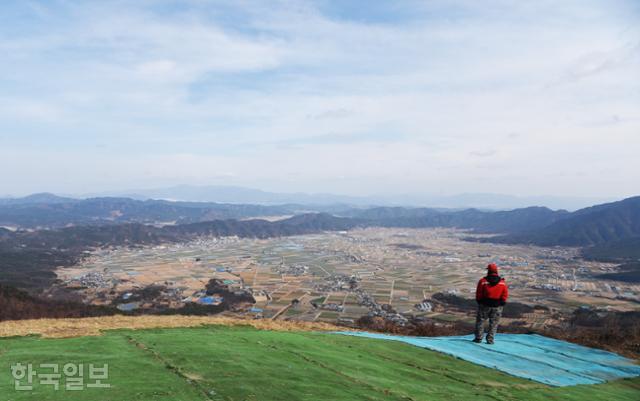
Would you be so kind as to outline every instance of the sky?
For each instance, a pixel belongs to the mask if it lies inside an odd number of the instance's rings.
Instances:
[[[0,195],[21,195],[43,191],[71,194],[178,185],[236,185],[285,192],[326,192],[359,196],[392,193],[491,193],[599,197],[623,197],[640,194],[640,2],[636,0],[518,1],[493,0],[407,1],[270,1],[144,0],[131,1],[3,0],[0,4]]]

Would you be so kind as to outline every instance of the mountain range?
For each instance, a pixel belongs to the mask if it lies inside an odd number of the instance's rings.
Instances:
[[[82,200],[62,199],[48,195],[38,195],[23,204],[15,203],[0,205],[0,217],[7,219],[6,211],[21,212],[13,216],[32,219],[28,222],[41,226],[40,218],[59,223],[47,229],[11,230],[0,227],[0,282],[9,283],[19,287],[47,286],[55,277],[51,271],[57,266],[73,265],[87,251],[97,247],[134,246],[187,241],[204,235],[264,238],[346,230],[358,227],[403,227],[407,228],[446,227],[467,229],[477,233],[496,233],[497,235],[480,239],[470,236],[469,240],[505,243],[521,243],[545,246],[582,246],[585,257],[622,263],[635,271],[640,260],[640,197],[595,206],[572,212],[536,207],[494,212],[474,209],[454,210],[397,207],[357,208],[345,208],[334,213],[296,213],[295,206],[233,205],[159,201],[142,201],[123,198],[101,198]],[[256,214],[275,212],[293,212],[294,216],[274,221],[259,219],[211,218],[215,213]],[[178,223],[169,225],[145,224],[145,218],[155,222],[176,219]],[[108,224],[97,224],[106,221],[103,216],[112,216]],[[77,224],[73,221],[92,221],[92,224]]]
[[[410,227],[414,228],[429,227],[443,227],[467,229],[482,233],[517,233],[527,231],[536,228],[542,228],[567,217],[571,214],[564,210],[555,211],[544,207],[530,207],[505,211],[485,211],[476,209],[454,210],[447,210],[428,208],[420,208],[382,207],[350,212],[353,216],[371,222],[376,225],[390,227]]]
[[[290,204],[313,205],[328,205],[343,204],[360,207],[381,206],[399,206],[449,208],[472,208],[502,210],[520,208],[531,206],[543,206],[555,209],[576,210],[591,205],[613,200],[612,198],[598,197],[540,196],[517,196],[493,193],[466,193],[450,195],[423,193],[418,190],[414,193],[400,194],[391,194],[387,192],[366,196],[354,196],[325,193],[280,193],[236,186],[221,186],[217,185],[204,186],[181,185],[166,188],[136,189],[88,194],[74,197],[127,197],[140,200],[157,199],[204,202],[258,204],[269,205]]]
[[[0,199],[0,226],[23,228],[57,228],[73,225],[101,225],[131,223],[156,224],[182,224],[223,219],[241,219],[270,216],[284,216],[310,212],[322,212],[339,213],[350,208],[342,205],[309,207],[302,205],[285,204],[281,205],[230,204],[206,202],[181,202],[162,200],[141,200],[119,197],[107,197],[79,199],[58,196],[46,193],[40,193],[21,198],[10,198]]]
[[[548,225],[523,232],[492,239],[492,240],[508,243],[529,243],[544,246],[589,246],[615,242],[631,238],[640,237],[640,197],[633,197],[620,201],[588,207],[566,215],[562,218]]]
[[[608,244],[615,248],[613,244],[617,241],[640,237],[640,196],[584,208],[573,212],[542,207],[530,207],[504,211],[491,211],[475,209],[450,209],[395,207],[353,207],[345,205],[321,206],[310,206],[295,204],[271,205],[239,204],[226,204],[206,202],[179,202],[163,200],[142,200],[109,197],[82,199],[75,199],[48,194],[35,194],[24,198],[0,200],[0,227],[25,228],[58,228],[74,225],[114,225],[128,223],[181,226],[216,221],[233,221],[270,216],[294,216],[312,213],[322,213],[319,218],[327,219],[334,216],[350,220],[352,226],[408,227],[445,227],[467,229],[481,233],[494,233],[500,235],[484,240],[505,243],[524,243],[545,246],[578,246],[585,247]]]

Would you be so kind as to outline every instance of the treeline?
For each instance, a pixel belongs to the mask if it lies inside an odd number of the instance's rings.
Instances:
[[[564,324],[558,327],[547,327],[541,334],[592,347],[601,348],[628,356],[636,359],[640,358],[640,312],[636,311],[622,312],[583,308],[579,308],[570,316]]]
[[[22,290],[9,286],[0,284],[0,321],[26,319],[53,318],[72,318],[113,315],[117,313],[116,308],[98,306],[86,305],[80,302],[49,299],[43,299],[32,295]]]
[[[24,248],[18,247],[6,249],[0,248],[0,284],[29,289],[39,289],[48,287],[57,279],[54,271],[57,266],[71,266],[77,263],[80,259],[81,253],[77,252],[56,250],[37,248]]]

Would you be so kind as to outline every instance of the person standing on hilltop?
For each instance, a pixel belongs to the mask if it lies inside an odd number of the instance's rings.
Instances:
[[[498,275],[498,266],[494,263],[490,263],[487,268],[487,275],[479,280],[476,291],[476,300],[478,304],[478,308],[476,318],[474,342],[479,343],[482,341],[485,321],[489,318],[489,330],[486,339],[487,344],[494,344],[494,339],[501,316],[503,307],[507,301],[508,295],[508,288],[504,279]]]

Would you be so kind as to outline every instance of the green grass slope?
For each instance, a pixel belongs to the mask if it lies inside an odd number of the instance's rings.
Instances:
[[[58,401],[126,401],[265,400],[466,400],[638,400],[640,395],[640,379],[622,380],[601,385],[554,388],[510,376],[438,353],[395,342],[317,333],[261,331],[246,327],[209,326],[198,328],[111,331],[100,337],[85,337],[65,339],[43,339],[36,337],[19,337],[0,339],[0,401]],[[82,391],[64,391],[64,381],[59,391],[36,383],[33,391],[15,391],[10,366],[16,362],[31,363],[36,367],[42,363],[78,363],[109,364],[109,389],[86,389]]]

